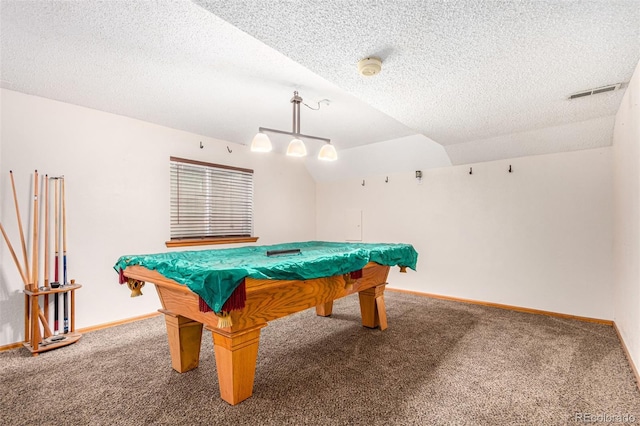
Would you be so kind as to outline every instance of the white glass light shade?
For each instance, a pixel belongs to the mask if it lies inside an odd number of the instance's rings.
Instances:
[[[337,153],[333,145],[326,143],[321,149],[319,153],[318,158],[320,160],[329,161],[333,161],[337,160]]]
[[[291,140],[291,141],[287,149],[286,155],[291,156],[298,157],[302,157],[307,155],[306,148],[302,140],[295,138]]]
[[[271,142],[269,138],[266,134],[260,132],[255,135],[252,141],[251,146],[251,151],[256,152],[269,152],[272,150],[272,146]]]

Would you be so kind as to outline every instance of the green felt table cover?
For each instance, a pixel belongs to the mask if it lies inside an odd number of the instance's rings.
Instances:
[[[216,312],[220,311],[225,302],[244,278],[288,280],[305,280],[344,274],[362,269],[370,261],[389,266],[405,266],[415,270],[418,254],[411,244],[379,243],[349,243],[312,241],[260,246],[248,246],[236,248],[192,251],[171,252],[142,255],[121,256],[113,268],[118,272],[131,265],[139,265],[151,270],[155,270],[164,276],[184,285],[197,294]],[[300,253],[283,255],[267,256],[266,251],[300,249]]]

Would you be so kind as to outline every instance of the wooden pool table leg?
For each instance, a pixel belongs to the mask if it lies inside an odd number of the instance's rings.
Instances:
[[[221,398],[233,406],[252,396],[258,350],[260,331],[267,324],[260,324],[246,329],[234,332],[228,332],[215,328],[211,328],[214,346],[216,364]]]
[[[331,315],[332,314],[333,300],[324,303],[316,306],[316,314],[319,316],[327,317]]]
[[[198,368],[202,334],[202,324],[185,317],[173,313],[165,310],[160,310],[165,316],[170,351],[173,369],[181,373]]]
[[[387,320],[384,299],[384,290],[387,283],[384,283],[359,292],[360,307],[363,326],[370,328],[375,328],[379,326],[381,330],[385,330],[387,327]]]

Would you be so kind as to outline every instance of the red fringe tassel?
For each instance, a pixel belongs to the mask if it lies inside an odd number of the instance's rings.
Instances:
[[[245,280],[243,279],[241,283],[234,291],[229,298],[225,303],[222,308],[222,312],[228,312],[236,310],[241,310],[245,307],[246,297],[246,291]]]
[[[120,268],[119,273],[119,284],[123,284],[127,282],[127,278],[124,276],[124,272],[122,268]]]
[[[246,290],[245,281],[243,280],[239,286],[235,289],[231,295],[224,304],[221,310],[223,312],[228,312],[236,310],[240,310],[245,307],[246,297]],[[199,310],[204,313],[213,311],[208,304],[199,296]]]
[[[212,310],[206,302],[200,297],[199,298],[199,311],[204,313],[209,312],[213,311]]]

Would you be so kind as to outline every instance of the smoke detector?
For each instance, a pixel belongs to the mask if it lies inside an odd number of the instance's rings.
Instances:
[[[358,69],[360,74],[366,77],[370,77],[376,75],[380,72],[382,67],[382,62],[380,58],[374,57],[368,57],[363,59],[358,62]]]

